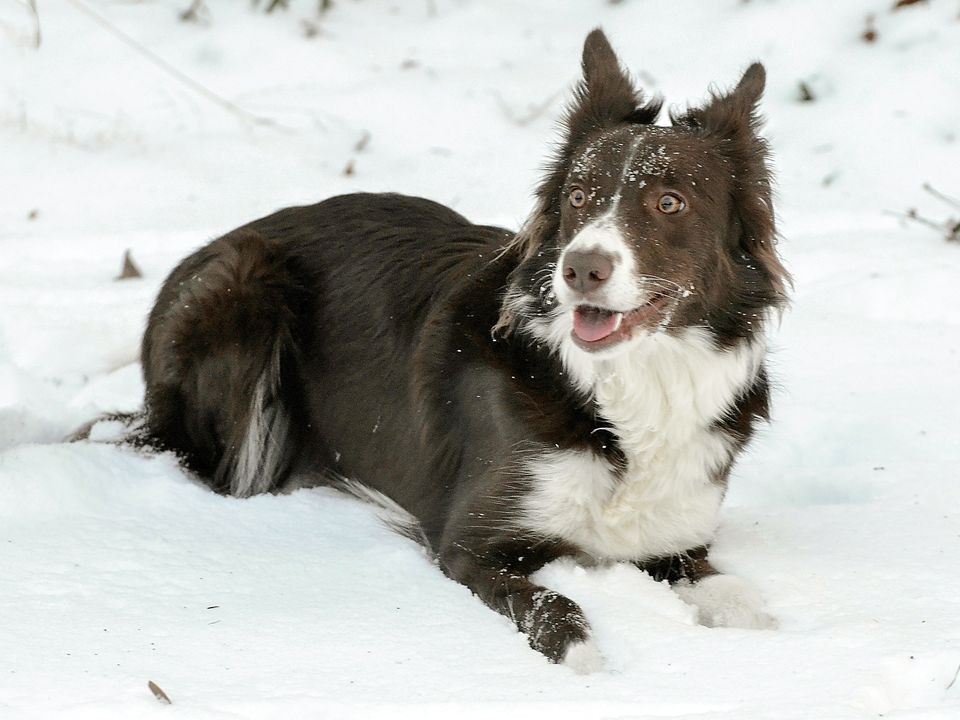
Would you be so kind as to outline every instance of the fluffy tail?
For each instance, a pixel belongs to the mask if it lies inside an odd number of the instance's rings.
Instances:
[[[278,489],[286,477],[298,444],[295,422],[290,419],[295,413],[298,353],[296,344],[298,310],[304,302],[302,287],[294,275],[282,244],[242,229],[218,239],[183,261],[167,279],[154,307],[145,333],[142,353],[146,391],[147,430],[155,446],[173,450],[216,491],[242,497]]]
[[[215,480],[218,485],[228,488],[229,493],[238,497],[247,497],[274,489],[287,468],[290,452],[289,436],[290,422],[289,411],[284,407],[280,392],[280,372],[281,354],[279,344],[273,351],[267,365],[255,381],[245,416],[234,427],[234,433],[215,472]]]

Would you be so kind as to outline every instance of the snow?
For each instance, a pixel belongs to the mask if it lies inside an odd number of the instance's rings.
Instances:
[[[616,3],[342,0],[303,37],[317,3],[296,0],[289,11],[265,15],[245,2],[210,0],[207,25],[177,20],[188,0],[39,2],[43,45],[32,48],[32,20],[21,2],[0,5],[0,564],[0,714],[6,718],[251,717],[692,717],[708,720],[895,717],[925,720],[960,717],[960,576],[955,570],[960,544],[960,357],[960,248],[889,213],[913,208],[942,220],[951,210],[921,189],[923,183],[960,195],[958,59],[960,30],[955,3],[930,2],[899,10],[868,0],[640,1]],[[696,611],[665,586],[626,566],[584,568],[564,560],[541,570],[538,579],[580,603],[592,624],[605,668],[587,676],[542,661],[510,624],[442,575],[415,544],[386,530],[371,507],[324,489],[240,500],[210,494],[164,456],[148,456],[108,443],[62,444],[62,438],[102,411],[135,409],[142,400],[137,344],[158,285],[180,257],[213,236],[276,208],[355,190],[395,190],[438,199],[477,221],[518,226],[525,216],[588,30],[599,24],[646,87],[681,105],[733,84],[752,59],[765,62],[769,82],[763,106],[775,155],[784,256],[797,281],[793,306],[774,333],[775,418],[736,468],[713,553],[717,564],[755,586],[780,626],[774,630],[706,628],[695,623]],[[200,97],[106,31],[81,9],[89,7],[150,51],[249,113],[275,122],[260,125]],[[145,273],[143,279],[115,282],[126,247]],[[873,44],[859,38],[871,13],[878,36]],[[167,708],[146,687],[152,679],[172,698]],[[813,91],[814,102],[798,102],[800,79]]]

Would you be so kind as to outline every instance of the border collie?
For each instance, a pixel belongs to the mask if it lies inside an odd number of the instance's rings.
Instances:
[[[662,104],[636,90],[600,29],[585,39],[581,79],[564,120],[562,144],[537,192],[534,211],[519,232],[475,224],[430,200],[393,194],[355,194],[279,211],[218,238],[180,263],[162,286],[143,339],[146,441],[175,451],[213,490],[241,497],[287,489],[294,482],[345,486],[406,512],[443,572],[510,619],[545,657],[586,672],[602,664],[587,620],[575,602],[528,579],[531,573],[561,555],[597,562],[629,562],[672,585],[705,625],[772,626],[756,590],[712,568],[707,556],[732,463],[768,411],[764,327],[783,304],[789,276],[777,256],[767,146],[758,133],[757,105],[766,80],[762,65],[751,65],[734,90],[671,117],[671,126],[654,126]]]

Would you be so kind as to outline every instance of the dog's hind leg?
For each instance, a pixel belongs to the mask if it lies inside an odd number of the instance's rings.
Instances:
[[[141,446],[145,444],[144,428],[145,414],[141,412],[121,413],[106,413],[88,421],[64,438],[64,442],[74,442],[90,440],[97,442],[109,442]]]
[[[294,399],[284,392],[285,380],[295,372],[296,352],[297,283],[291,274],[283,247],[250,231],[241,230],[220,238],[183,261],[166,281],[150,318],[144,339],[143,352],[148,433],[157,446],[173,449],[217,491],[243,497],[276,489],[286,474],[296,445],[290,428]]]

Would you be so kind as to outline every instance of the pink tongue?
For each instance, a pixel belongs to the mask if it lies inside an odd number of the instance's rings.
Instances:
[[[621,314],[590,310],[583,310],[578,308],[574,312],[574,331],[578,338],[587,342],[593,342],[605,338],[615,331]]]

